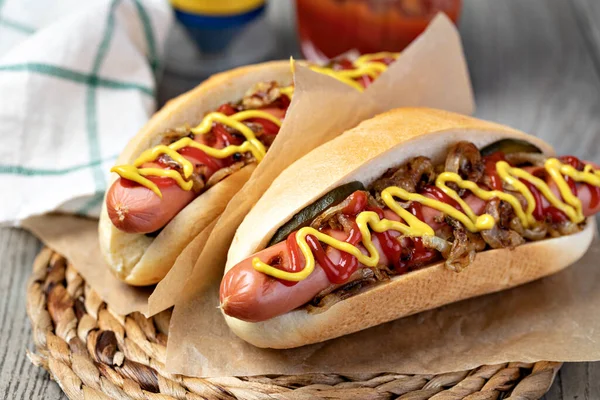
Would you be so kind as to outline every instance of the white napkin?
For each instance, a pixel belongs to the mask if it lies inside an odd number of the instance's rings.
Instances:
[[[120,151],[155,110],[156,73],[160,70],[166,36],[172,20],[171,10],[166,0],[120,0],[106,1],[54,0],[0,0],[0,224],[14,224],[30,216],[56,210],[89,216],[98,216],[110,169]]]

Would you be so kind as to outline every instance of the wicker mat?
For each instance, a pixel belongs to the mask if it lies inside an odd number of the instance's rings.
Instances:
[[[170,313],[166,312],[148,320],[136,312],[126,316],[116,315],[85,282],[63,256],[46,248],[37,257],[27,291],[27,311],[31,322],[36,352],[27,354],[33,363],[46,369],[70,399],[327,399],[470,399],[537,399],[543,396],[550,387],[561,364],[552,362],[524,363],[512,363],[480,367],[472,370],[438,375],[372,374],[354,375],[322,374],[310,374],[291,376],[277,376],[229,377],[202,379],[170,374],[165,371],[166,345]]]

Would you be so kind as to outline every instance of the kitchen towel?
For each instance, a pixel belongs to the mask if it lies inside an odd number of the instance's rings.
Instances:
[[[119,153],[155,110],[156,81],[161,69],[164,44],[172,20],[171,9],[166,0],[134,0],[90,1],[0,0],[0,188],[0,224],[16,225],[25,218],[53,211],[59,211],[94,217],[98,216],[110,169]]]

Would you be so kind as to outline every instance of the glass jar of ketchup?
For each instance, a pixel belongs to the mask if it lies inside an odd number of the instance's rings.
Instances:
[[[347,51],[355,49],[363,54],[384,51],[401,51],[425,29],[431,19],[440,11],[445,13],[456,23],[461,7],[461,0],[296,0],[299,37],[303,56],[312,61],[321,62]]]

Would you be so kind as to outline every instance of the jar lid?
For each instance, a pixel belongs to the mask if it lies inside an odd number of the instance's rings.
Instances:
[[[216,16],[222,16],[243,14],[261,7],[265,5],[265,0],[183,0],[170,0],[173,7],[177,10],[189,13]]]

